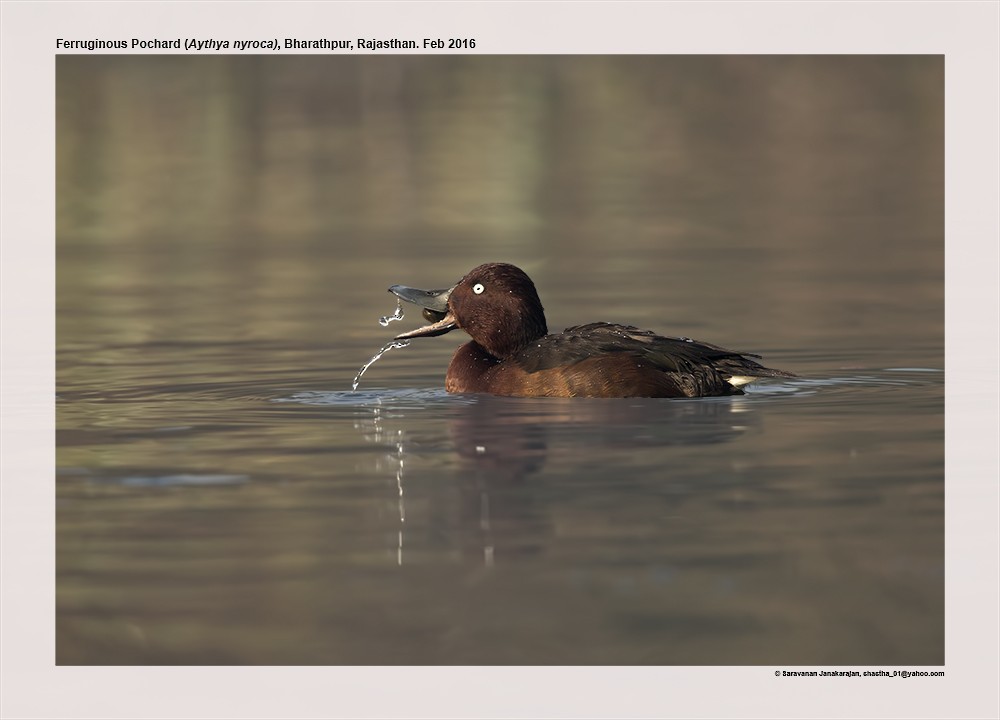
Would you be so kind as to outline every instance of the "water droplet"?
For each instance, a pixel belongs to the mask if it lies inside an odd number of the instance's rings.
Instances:
[[[403,319],[404,315],[401,300],[397,299],[397,307],[393,315],[389,316],[384,316],[380,318],[379,323],[382,327],[387,327],[391,322]]]

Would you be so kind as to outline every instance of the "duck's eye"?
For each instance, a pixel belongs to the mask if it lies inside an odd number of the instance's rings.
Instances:
[[[485,288],[484,288],[483,284],[479,283],[477,283],[472,288],[474,293],[478,295],[483,293]]]

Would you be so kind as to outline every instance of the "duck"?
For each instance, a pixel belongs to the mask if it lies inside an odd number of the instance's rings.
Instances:
[[[512,264],[493,262],[477,266],[451,287],[437,290],[423,290],[397,284],[387,289],[402,301],[419,306],[430,324],[396,335],[396,342],[443,335],[460,328],[472,338],[455,351],[445,375],[445,388],[448,393],[474,394],[479,393],[511,397],[688,398],[742,395],[746,385],[762,378],[796,378],[794,373],[762,366],[759,355],[736,351],[685,337],[667,337],[631,325],[597,322],[569,327],[562,332],[549,334],[544,311],[534,283],[524,271]]]

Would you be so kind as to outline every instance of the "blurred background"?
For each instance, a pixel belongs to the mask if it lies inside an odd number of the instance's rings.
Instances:
[[[522,265],[538,285],[554,326],[600,319],[638,322],[668,333],[710,323],[715,340],[768,349],[855,344],[913,324],[940,350],[943,330],[943,60],[939,57],[647,57],[325,57],[64,57],[58,67],[58,249],[60,342],[107,335],[135,339],[166,335],[255,338],[337,336],[362,331],[385,306],[387,285],[447,286],[481,261],[507,261]],[[138,327],[114,308],[122,290],[138,282],[157,311]]]
[[[57,660],[62,663],[926,663],[943,662],[944,63],[942,56],[62,56],[57,57]],[[385,329],[376,321],[395,307],[387,286],[445,287],[488,260],[516,263],[535,280],[552,330],[602,319],[764,354],[766,365],[800,373],[803,381],[765,385],[736,401],[613,405],[496,402],[445,396],[440,387],[459,332],[386,353],[349,392],[356,372],[391,336],[420,322],[417,311]],[[502,447],[498,458],[469,450]]]

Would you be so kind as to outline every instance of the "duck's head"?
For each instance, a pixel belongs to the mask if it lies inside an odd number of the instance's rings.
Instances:
[[[543,309],[533,282],[522,270],[513,265],[502,263],[487,263],[473,269],[450,289],[428,291],[397,285],[390,287],[389,291],[401,299],[424,308],[424,316],[433,323],[412,331],[398,335],[395,339],[406,339],[442,335],[456,328],[464,329],[473,340],[493,356],[502,359],[510,357],[534,340],[548,333]]]

